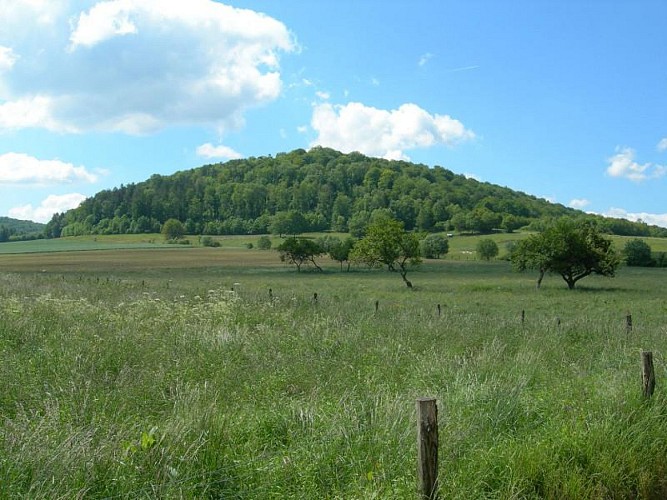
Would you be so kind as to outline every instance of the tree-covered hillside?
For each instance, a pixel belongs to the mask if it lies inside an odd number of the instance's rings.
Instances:
[[[30,221],[21,220],[0,216],[0,242],[12,241],[13,240],[35,239],[43,236],[44,227],[46,225]]]
[[[300,231],[348,231],[359,234],[375,211],[388,211],[408,228],[429,231],[488,232],[498,229],[509,231],[528,225],[538,228],[545,220],[565,215],[584,216],[581,212],[506,188],[470,179],[441,167],[371,158],[358,153],[343,154],[332,149],[317,147],[307,151],[301,149],[271,157],[250,158],[209,165],[167,176],[155,175],[143,182],[103,191],[83,202],[78,208],[53,217],[45,229],[48,237],[68,236],[94,233],[105,234],[157,232],[165,221],[171,218],[181,220],[190,234],[257,234],[282,231],[281,221],[297,219]],[[606,231],[614,234],[659,235],[661,229],[618,219],[600,219]]]

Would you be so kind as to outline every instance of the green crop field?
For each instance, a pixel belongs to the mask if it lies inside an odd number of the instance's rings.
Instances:
[[[416,398],[436,397],[439,410],[439,489],[441,498],[665,498],[667,494],[667,289],[667,269],[620,268],[617,278],[586,277],[571,292],[559,277],[549,276],[537,292],[534,275],[513,273],[508,262],[452,258],[475,249],[474,237],[452,237],[448,259],[428,261],[408,275],[416,288],[409,291],[395,273],[354,268],[348,273],[325,259],[325,272],[297,272],[279,261],[276,252],[245,248],[257,237],[220,238],[222,248],[183,247],[147,241],[73,240],[66,246],[0,255],[0,498],[416,498]],[[641,397],[641,351],[653,351],[657,383],[652,399]],[[626,316],[632,315],[632,331],[627,332]]]

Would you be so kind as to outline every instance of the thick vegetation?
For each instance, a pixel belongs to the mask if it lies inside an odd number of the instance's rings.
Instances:
[[[168,176],[154,175],[147,181],[101,192],[83,202],[79,208],[55,216],[46,227],[46,236],[51,237],[97,234],[151,233],[160,232],[161,225],[171,218],[182,221],[188,234],[297,234],[301,232],[330,230],[351,233],[356,237],[361,237],[368,222],[376,210],[387,212],[404,224],[405,229],[422,231],[449,230],[486,233],[498,229],[510,232],[529,224],[538,230],[545,219],[567,215],[588,218],[592,216],[515,191],[455,174],[444,168],[367,157],[358,153],[343,154],[330,149],[318,147],[307,151],[301,149],[271,157],[251,158],[206,166]],[[617,219],[601,219],[607,232],[626,235],[667,235],[667,230]]]

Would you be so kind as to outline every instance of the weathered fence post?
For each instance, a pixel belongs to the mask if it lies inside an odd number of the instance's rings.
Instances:
[[[626,333],[628,334],[632,332],[632,316],[629,312],[626,316]]]
[[[642,392],[644,398],[650,398],[654,392],[655,386],[655,376],[653,362],[652,352],[648,351],[643,351],[641,355],[642,359]]]
[[[268,290],[269,296],[269,298],[272,302],[273,298],[273,295],[272,288],[269,288],[269,292]]]
[[[521,322],[522,326],[524,325],[525,321],[525,310],[522,310],[521,313]]]
[[[313,303],[316,304],[318,303],[318,293],[316,292],[314,292],[313,297]]]
[[[417,403],[418,431],[417,439],[418,455],[418,477],[420,498],[424,500],[432,500],[437,498],[438,452],[438,438],[437,405],[435,398],[418,398]]]
[[[441,315],[441,304],[437,304],[437,307],[438,317],[442,316]]]
[[[375,313],[377,314],[379,307],[379,300],[376,300],[375,303]]]

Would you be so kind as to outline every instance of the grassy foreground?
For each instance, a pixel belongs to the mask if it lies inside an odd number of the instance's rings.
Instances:
[[[85,262],[81,254],[21,261],[24,271],[0,274],[0,498],[416,498],[416,397],[432,396],[438,399],[440,424],[440,493],[442,498],[665,498],[667,494],[667,399],[665,395],[666,299],[664,269],[623,269],[615,280],[587,278],[572,292],[557,278],[548,278],[539,294],[534,288],[534,276],[511,273],[506,263],[430,262],[410,275],[418,290],[408,291],[397,276],[382,272],[338,273],[332,264],[324,274],[302,273],[261,261],[267,253],[247,252],[259,260],[235,265],[206,249],[118,252]],[[640,351],[653,350],[658,389],[650,401],[641,400]],[[633,314],[633,333],[625,334],[626,313]]]

